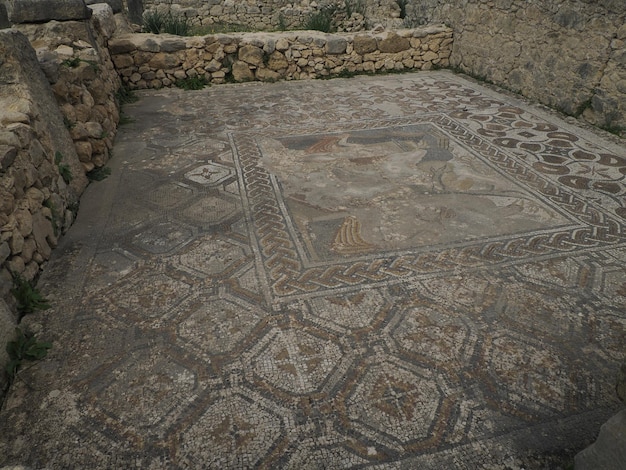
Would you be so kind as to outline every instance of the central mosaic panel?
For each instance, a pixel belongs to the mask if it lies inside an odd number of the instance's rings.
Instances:
[[[286,207],[311,261],[327,261],[385,251],[396,251],[443,244],[458,243],[540,229],[554,228],[569,223],[564,216],[472,153],[431,124],[418,125],[327,134],[294,136],[259,140],[262,156],[260,165],[277,177]]]
[[[433,273],[504,262],[517,262],[545,255],[620,242],[621,222],[578,196],[547,172],[535,169],[524,157],[464,126],[461,122],[439,113],[414,118],[364,122],[338,125],[335,133],[323,128],[304,131],[266,130],[262,133],[238,133],[232,135],[241,188],[245,188],[244,207],[252,226],[257,245],[257,258],[276,298],[333,289],[388,281],[416,274]],[[536,127],[535,132],[548,132],[542,127]]]

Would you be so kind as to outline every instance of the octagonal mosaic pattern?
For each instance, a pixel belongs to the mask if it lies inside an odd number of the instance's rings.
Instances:
[[[311,82],[226,85],[195,92],[164,90],[140,92],[141,100],[124,108],[134,121],[119,131],[110,178],[91,186],[85,196],[99,211],[81,216],[60,245],[39,284],[55,307],[31,319],[54,345],[47,359],[23,371],[23,381],[15,381],[0,417],[0,465],[21,464],[34,468],[270,469],[417,468],[562,468],[597,435],[600,425],[619,408],[613,383],[626,346],[626,152],[623,146],[544,111],[450,73],[434,72]]]

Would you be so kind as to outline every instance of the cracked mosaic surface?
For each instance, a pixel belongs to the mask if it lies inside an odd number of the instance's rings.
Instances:
[[[22,373],[0,414],[0,465],[21,464],[44,468],[556,468],[595,438],[600,426],[619,406],[612,387],[626,348],[626,158],[625,148],[524,103],[444,71],[346,80],[220,86],[192,93],[179,90],[147,91],[124,111],[135,120],[117,136],[112,177],[88,188],[77,223],[62,241],[40,283],[55,307],[27,320],[55,345],[48,358]]]

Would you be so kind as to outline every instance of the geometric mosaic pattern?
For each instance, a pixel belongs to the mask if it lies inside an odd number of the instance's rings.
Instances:
[[[155,90],[141,92],[141,101],[124,109],[135,121],[119,130],[110,177],[88,189],[75,227],[62,239],[39,284],[54,308],[25,318],[54,347],[45,360],[20,373],[0,414],[0,465],[18,464],[43,468],[559,468],[596,437],[601,424],[620,407],[614,392],[615,373],[626,352],[626,153],[624,146],[524,103],[445,71],[341,80],[225,85],[194,92]]]

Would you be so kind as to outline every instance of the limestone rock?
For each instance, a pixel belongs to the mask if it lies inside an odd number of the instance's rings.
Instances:
[[[48,22],[54,20],[60,21],[89,19],[91,15],[91,11],[86,6],[84,0],[7,0],[7,5],[9,20],[13,23],[39,23]]]
[[[271,55],[268,64],[268,68],[272,70],[277,71],[288,68],[288,63],[285,55],[278,51],[273,52]]]
[[[395,33],[388,33],[386,36],[378,41],[378,49],[383,53],[397,53],[406,50],[410,48],[410,43],[408,38],[402,37]]]
[[[117,25],[115,21],[114,13],[117,13],[112,7],[111,5],[103,3],[90,4],[88,0],[86,1],[92,13],[92,23],[97,31],[105,38],[107,39],[111,38],[117,29]]]
[[[373,52],[377,49],[377,43],[376,39],[370,36],[356,36],[353,41],[353,46],[354,50],[357,54],[362,55]]]
[[[264,53],[263,50],[255,46],[249,45],[245,45],[239,49],[238,54],[239,60],[255,66],[260,66],[263,62]]]
[[[123,10],[123,5],[122,0],[85,0],[85,4],[89,7],[103,4],[107,4],[111,9],[113,13],[119,13]]]
[[[328,37],[326,45],[326,54],[342,54],[346,52],[347,46],[347,40],[342,37]]]
[[[279,73],[269,69],[265,68],[259,68],[261,69],[257,69],[256,74],[255,74],[257,79],[261,81],[275,81],[281,78]]]
[[[232,74],[235,81],[240,82],[250,81],[254,80],[254,73],[250,69],[249,65],[244,62],[240,61],[236,61],[232,66]]]

